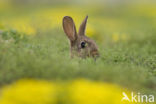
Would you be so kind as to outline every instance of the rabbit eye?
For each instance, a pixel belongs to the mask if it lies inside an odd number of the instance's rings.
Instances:
[[[81,42],[81,48],[85,48],[86,44],[85,42]]]

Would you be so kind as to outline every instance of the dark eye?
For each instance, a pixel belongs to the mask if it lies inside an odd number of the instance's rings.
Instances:
[[[85,42],[81,42],[81,48],[85,48],[86,44]]]

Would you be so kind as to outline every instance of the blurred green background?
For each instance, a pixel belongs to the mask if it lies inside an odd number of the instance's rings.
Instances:
[[[156,18],[156,0],[92,0],[0,0],[0,29],[2,32],[0,36],[0,86],[4,86],[20,79],[27,78],[40,79],[56,81],[65,81],[80,78],[84,78],[90,80],[106,82],[119,85],[132,91],[152,94],[156,94]],[[82,59],[78,58],[70,59],[69,50],[69,42],[62,29],[62,18],[65,16],[72,16],[75,22],[78,30],[80,24],[87,14],[89,16],[86,33],[88,37],[94,39],[99,47],[100,57],[96,62],[92,58]]]

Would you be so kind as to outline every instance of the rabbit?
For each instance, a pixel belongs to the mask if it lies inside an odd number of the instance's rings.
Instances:
[[[70,41],[70,45],[71,57],[72,58],[75,56],[82,57],[80,58],[92,57],[96,59],[98,57],[99,57],[98,47],[97,47],[96,43],[85,35],[86,26],[88,18],[88,16],[86,16],[86,17],[80,26],[79,31],[78,33],[77,33],[74,21],[73,20],[70,16],[65,16],[63,19],[63,29],[66,35]]]

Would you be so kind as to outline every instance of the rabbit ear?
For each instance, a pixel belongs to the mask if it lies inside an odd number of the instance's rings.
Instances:
[[[85,35],[86,26],[88,18],[88,16],[86,16],[86,17],[80,26],[79,31],[79,35]]]
[[[72,41],[76,40],[77,36],[75,25],[75,24],[72,18],[68,16],[65,16],[63,19],[63,27],[64,31],[69,39]]]

